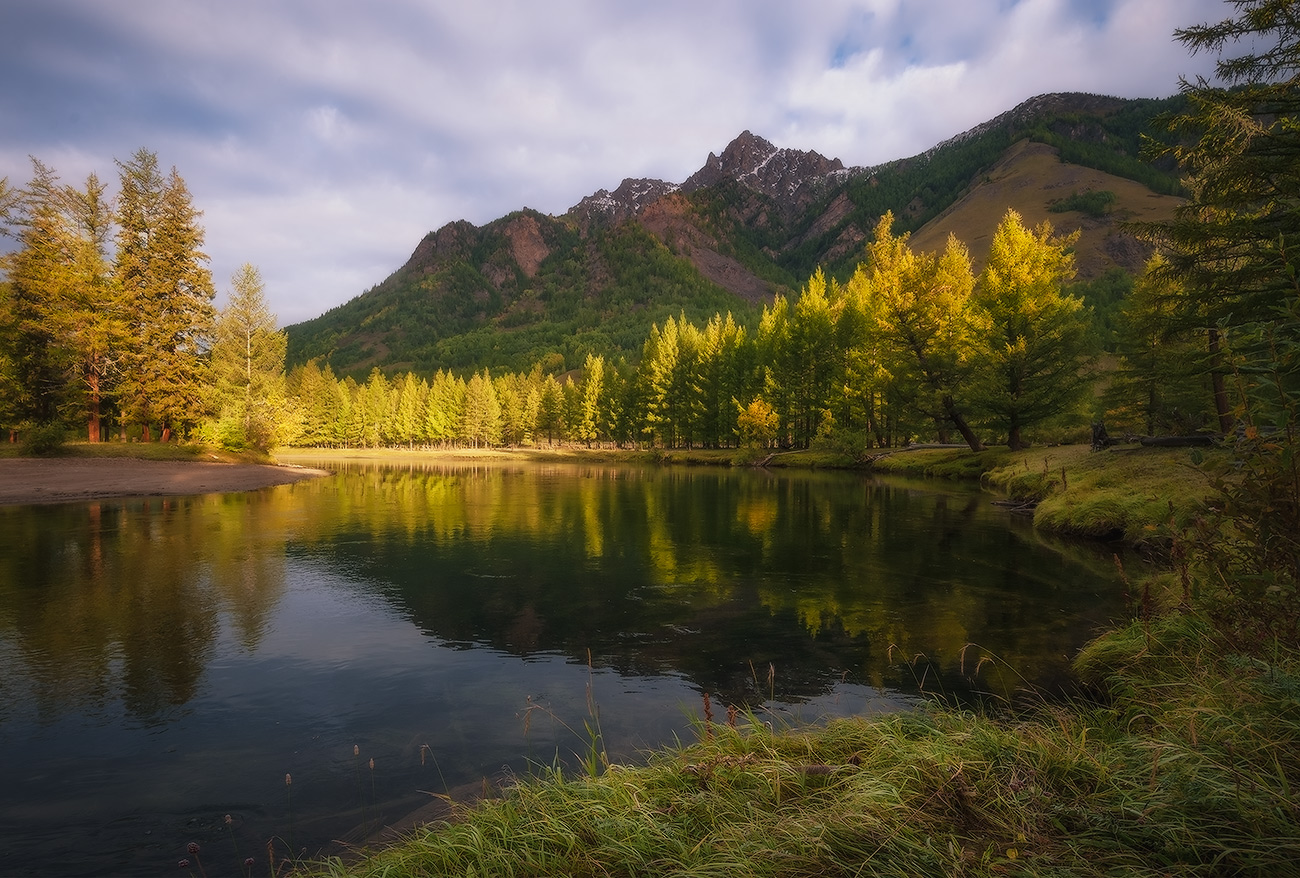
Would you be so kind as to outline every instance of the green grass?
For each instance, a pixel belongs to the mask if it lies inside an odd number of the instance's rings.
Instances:
[[[62,443],[51,456],[90,459],[133,459],[175,461],[199,460],[232,463],[267,463],[271,461],[270,456],[253,452],[241,452],[237,453],[202,445],[185,443],[133,442],[112,442],[92,443],[81,441]],[[0,459],[11,459],[25,456],[23,446],[17,443],[2,443],[0,447]]]
[[[599,777],[565,778],[558,773],[523,781],[496,800],[464,808],[449,821],[424,826],[396,844],[363,856],[317,864],[307,871],[328,876],[519,875],[607,876],[1092,875],[1286,875],[1300,870],[1300,663],[1292,652],[1264,657],[1232,653],[1196,615],[1175,614],[1147,624],[1137,623],[1098,640],[1079,661],[1082,674],[1096,688],[1100,701],[1038,708],[1019,716],[992,717],[934,706],[875,719],[847,719],[777,734],[751,714],[736,724],[700,726],[700,743],[654,754],[645,766],[611,769]]]
[[[957,479],[976,479],[1011,499],[1035,503],[1034,524],[1045,531],[1092,537],[1120,537],[1131,543],[1163,542],[1190,525],[1214,493],[1210,479],[1195,460],[1220,453],[1200,450],[1122,446],[1095,453],[1086,445],[1038,447],[1020,451],[997,448],[978,453],[955,449],[920,450],[890,454],[878,459],[873,466],[879,472]]]

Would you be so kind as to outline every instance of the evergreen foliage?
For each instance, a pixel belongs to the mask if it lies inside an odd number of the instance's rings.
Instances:
[[[1191,197],[1173,222],[1146,229],[1168,249],[1167,262],[1155,275],[1178,284],[1179,296],[1171,297],[1181,328],[1205,333],[1207,357],[1202,371],[1212,382],[1220,427],[1234,439],[1235,462],[1220,475],[1221,502],[1199,541],[1199,555],[1221,582],[1222,620],[1246,640],[1300,641],[1300,347],[1300,18],[1295,0],[1229,0],[1236,17],[1178,30],[1175,36],[1192,50],[1220,53],[1215,69],[1222,86],[1202,80],[1181,83],[1188,104],[1185,112],[1168,117],[1169,126],[1186,139],[1161,153],[1175,158],[1186,173]],[[1240,46],[1242,54],[1222,54]]]
[[[206,345],[211,336],[215,312],[211,303],[215,292],[202,248],[205,237],[186,185],[174,168],[164,178],[155,154],[141,148],[126,162],[118,162],[120,173],[116,274],[130,314],[129,340],[123,351],[119,399],[125,419],[144,425],[159,423],[165,442],[173,430],[184,430],[197,425],[204,410]]]
[[[214,291],[203,251],[204,231],[185,182],[175,168],[164,175],[154,153],[141,148],[127,161],[118,161],[120,191],[114,199],[93,172],[82,187],[61,184],[54,170],[33,158],[33,180],[20,191],[0,180],[0,232],[15,239],[17,248],[0,258],[5,280],[0,285],[0,423],[13,438],[68,434],[69,426],[80,419],[91,443],[109,438],[105,420],[117,421],[119,436],[146,439],[182,436],[206,423],[214,381],[212,357],[217,357],[216,403],[226,408],[233,397],[232,337],[214,338]],[[261,411],[254,430],[251,407],[203,428],[226,444],[267,446],[292,418],[280,409]],[[260,357],[261,337],[254,333],[245,339],[245,374],[263,372],[266,379],[244,395],[261,400],[283,398],[283,389],[270,390],[283,376],[283,339],[281,335],[278,364]],[[274,323],[261,303],[257,319]],[[260,299],[260,279],[253,278]]]
[[[229,303],[217,319],[211,351],[212,409],[217,418],[218,443],[234,450],[249,448],[266,449],[275,446],[284,420],[284,382],[285,334],[276,330],[276,320],[264,299],[264,287],[259,270],[250,264],[244,264],[232,278]]]
[[[1090,321],[1081,300],[1062,294],[1062,285],[1074,275],[1073,257],[1069,250],[1074,236],[1054,237],[1050,223],[1029,231],[1015,212],[1008,212],[994,236],[988,260],[974,296],[976,377],[973,388],[976,407],[989,414],[998,428],[1006,431],[1008,445],[1015,451],[1023,446],[1022,429],[1078,408],[1092,381],[1088,370],[1093,349]]]

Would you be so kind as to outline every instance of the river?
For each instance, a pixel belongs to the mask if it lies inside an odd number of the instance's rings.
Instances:
[[[775,726],[907,708],[926,696],[1001,704],[1059,694],[1069,684],[1069,660],[1089,637],[1123,614],[1123,587],[1109,545],[1048,540],[974,487],[881,479],[863,474],[547,464],[413,462],[408,465],[326,462],[337,475],[249,493],[0,508],[0,815],[0,860],[7,872],[31,875],[176,874],[191,841],[207,874],[267,873],[268,841],[276,856],[312,856],[364,838],[447,795],[459,800],[557,763],[574,772],[596,744],[613,762],[636,762],[649,749],[693,739],[706,711],[719,723],[735,707]]]

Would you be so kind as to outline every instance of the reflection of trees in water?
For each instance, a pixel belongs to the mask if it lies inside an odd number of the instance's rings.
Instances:
[[[1048,678],[1063,672],[1067,657],[1116,604],[1097,593],[1114,579],[1113,570],[1086,571],[1067,549],[1046,550],[1029,529],[1010,527],[978,492],[939,494],[840,474],[785,474],[592,466],[428,465],[399,469],[357,469],[348,479],[298,485],[307,492],[343,492],[344,504],[308,502],[305,508],[337,520],[304,529],[366,578],[383,582],[422,628],[446,640],[478,642],[519,654],[552,650],[581,661],[590,647],[601,663],[631,673],[680,672],[712,692],[765,694],[767,662],[779,665],[778,692],[794,698],[824,691],[846,672],[859,682],[907,686],[912,673],[897,666],[921,653],[955,675],[968,642],[1032,677],[1041,668]],[[969,650],[971,668],[981,652]]]
[[[266,552],[265,542],[284,544],[283,529],[276,533],[274,493],[219,497],[151,499],[0,509],[0,529],[7,535],[0,547],[0,635],[12,642],[20,666],[7,668],[6,693],[34,699],[39,717],[52,720],[67,711],[107,712],[119,700],[128,714],[145,723],[160,721],[195,695],[201,675],[211,658],[223,614],[230,616],[246,650],[256,648],[268,614],[284,588],[283,550]]]
[[[1097,595],[1115,576],[1108,562],[1089,572],[1084,555],[1064,545],[1048,549],[1025,528],[1008,527],[977,493],[936,494],[841,474],[765,473],[599,466],[433,466],[369,469],[261,493],[0,509],[0,640],[19,665],[0,681],[0,697],[32,697],[45,717],[71,708],[109,711],[116,702],[142,721],[157,721],[193,697],[224,623],[249,653],[258,647],[285,588],[285,549],[352,576],[408,613],[418,626],[446,641],[482,643],[517,655],[552,651],[584,662],[589,648],[600,664],[631,674],[681,673],[696,685],[736,702],[766,698],[768,664],[776,666],[775,694],[792,699],[824,692],[841,678],[907,688],[912,673],[898,664],[922,653],[954,674],[962,648],[971,640],[1016,668],[1058,667],[1116,602]]]

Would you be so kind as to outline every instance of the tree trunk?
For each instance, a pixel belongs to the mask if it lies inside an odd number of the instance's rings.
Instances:
[[[1220,431],[1226,434],[1233,430],[1233,420],[1229,405],[1227,392],[1223,374],[1220,368],[1222,358],[1220,330],[1211,327],[1208,331],[1208,345],[1210,354],[1211,376],[1215,407],[1218,419]]]
[[[946,396],[943,401],[944,409],[949,419],[957,429],[972,451],[983,451],[984,447],[967,423],[964,417],[957,409],[951,396]]]
[[[1009,428],[1008,441],[1008,445],[1011,450],[1016,451],[1021,450],[1023,447],[1021,436],[1021,429],[1019,424],[1014,424]]]
[[[93,444],[101,441],[100,394],[99,387],[99,376],[92,370],[88,377],[88,405],[89,409],[88,418],[88,441]]]

